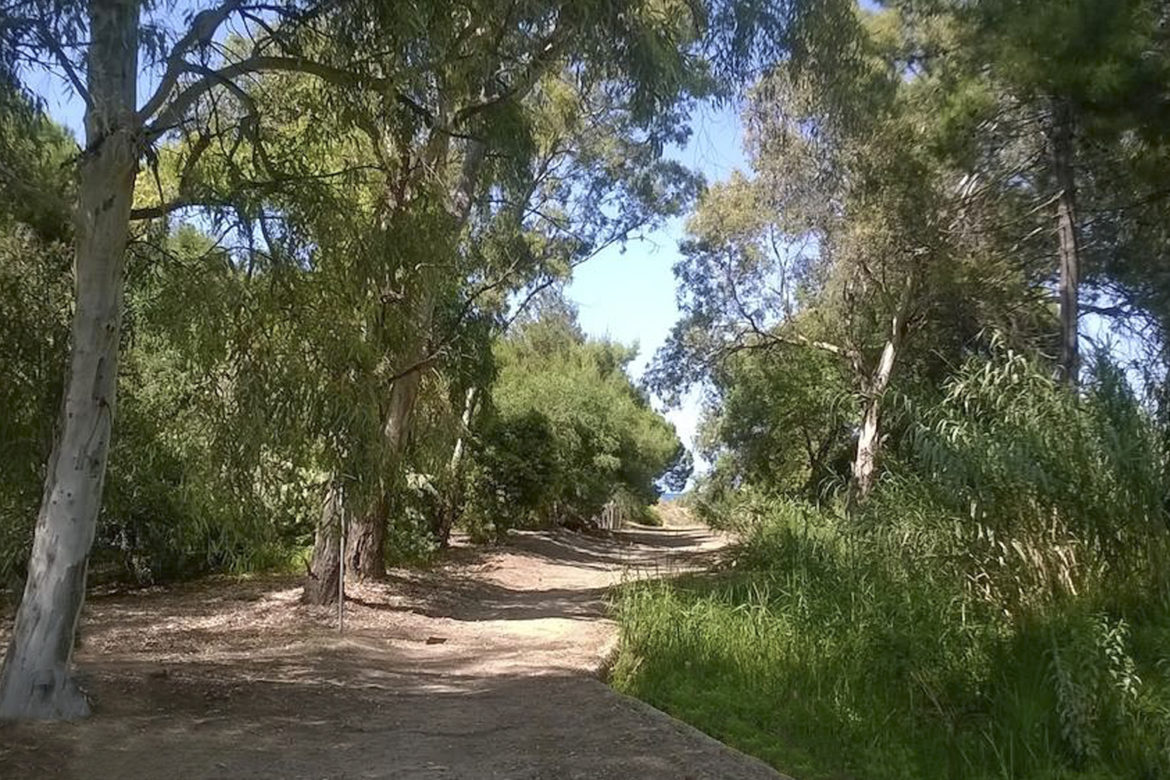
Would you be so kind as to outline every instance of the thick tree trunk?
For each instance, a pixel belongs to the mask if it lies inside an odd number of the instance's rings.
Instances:
[[[375,580],[384,578],[386,574],[385,557],[385,546],[389,512],[386,497],[381,497],[369,511],[355,516],[350,520],[347,532],[346,555],[346,570],[358,580]]]
[[[69,370],[55,445],[49,462],[24,592],[0,679],[0,719],[67,719],[87,716],[89,704],[69,675],[75,633],[84,598],[87,564],[100,507],[114,412],[123,289],[123,268],[138,156],[135,113],[139,12],[137,0],[91,0],[89,10],[91,40],[88,55],[88,89],[91,100],[85,116],[87,147],[80,164],[75,256],[75,305]]]
[[[324,501],[321,517],[317,528],[314,548],[307,580],[302,595],[302,601],[309,604],[327,605],[336,603],[339,589],[339,564],[340,560],[339,537],[341,529],[342,500],[340,491],[331,486]]]
[[[1071,107],[1063,100],[1055,105],[1051,138],[1051,146],[1053,173],[1058,190],[1056,208],[1059,260],[1059,277],[1058,284],[1061,330],[1061,346],[1060,365],[1062,378],[1071,385],[1077,384],[1079,371],[1078,322],[1080,261],[1076,206],[1074,123]]]
[[[350,524],[347,536],[347,568],[356,578],[364,580],[380,579],[385,576],[386,536],[393,496],[387,489],[374,503],[370,510],[354,517]],[[421,370],[416,370],[395,381],[390,390],[390,396],[383,434],[391,471],[397,471],[405,461],[405,453],[413,420],[413,414],[421,380]],[[419,349],[419,358],[423,357]]]
[[[413,413],[421,382],[421,369],[412,372],[396,380],[391,387],[390,400],[383,431],[386,446],[393,457],[401,457],[409,440],[409,436],[413,419]],[[420,348],[418,357],[422,357]]]
[[[884,346],[876,369],[867,382],[862,422],[852,471],[854,492],[859,501],[865,501],[872,491],[877,475],[877,467],[882,444],[881,411],[882,398],[889,385],[904,338],[915,285],[912,276],[905,285],[896,310],[892,318],[890,334]]]

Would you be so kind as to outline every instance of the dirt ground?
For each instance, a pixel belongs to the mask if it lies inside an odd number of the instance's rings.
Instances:
[[[346,633],[337,633],[336,611],[299,605],[299,581],[291,577],[206,581],[181,587],[90,597],[83,620],[78,673],[94,704],[94,716],[80,723],[0,726],[0,778],[662,778],[779,778],[775,772],[646,706],[609,690],[597,677],[615,644],[616,628],[604,615],[605,592],[626,577],[669,576],[683,569],[709,565],[725,541],[702,528],[633,528],[603,538],[563,532],[517,534],[506,546],[490,549],[456,546],[438,567],[427,571],[394,570],[386,583],[347,585]]]

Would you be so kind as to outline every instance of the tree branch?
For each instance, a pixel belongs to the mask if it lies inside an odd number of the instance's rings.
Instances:
[[[139,113],[139,120],[144,123],[159,110],[166,102],[182,74],[191,68],[184,58],[192,49],[209,45],[221,24],[243,4],[244,0],[227,0],[217,8],[204,10],[195,16],[188,31],[176,44],[167,60],[167,66],[158,86]]]
[[[42,22],[38,24],[38,34],[44,44],[51,52],[64,71],[67,78],[72,86],[83,100],[87,108],[91,106],[92,102],[86,86],[79,77],[58,41]]]
[[[254,56],[215,70],[197,67],[184,62],[183,72],[198,72],[204,76],[181,91],[158,115],[145,132],[147,139],[154,139],[180,124],[186,114],[200,98],[214,87],[243,75],[272,72],[301,73],[314,76],[334,85],[348,88],[390,90],[391,84],[389,79],[356,73],[299,57],[263,56]],[[425,110],[410,101],[408,105]]]

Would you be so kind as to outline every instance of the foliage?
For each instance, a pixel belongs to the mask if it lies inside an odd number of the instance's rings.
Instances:
[[[1012,612],[1063,597],[1084,597],[1108,592],[1113,598],[1165,590],[1166,510],[1165,455],[1156,423],[1135,397],[1123,374],[1101,354],[1083,398],[1070,395],[1045,371],[1020,354],[1000,349],[993,359],[972,359],[948,382],[942,402],[931,408],[907,413],[918,422],[907,432],[898,463],[892,465],[882,494],[866,512],[868,521],[888,528],[907,527],[919,521],[953,528],[951,546],[934,552],[956,563],[963,578],[984,598]]]
[[[731,567],[714,577],[628,587],[616,601],[624,638],[614,683],[801,777],[1161,777],[1170,772],[1170,681],[1164,644],[1170,622],[1165,405],[1165,190],[1150,177],[1164,176],[1165,102],[1148,97],[1168,66],[1163,7],[1151,1],[906,0],[854,13],[855,25],[837,23],[845,41],[776,59],[750,91],[745,113],[750,169],[706,190],[690,220],[677,271],[683,316],[652,370],[654,385],[668,395],[698,381],[708,388],[704,446],[713,467],[688,499],[693,513],[713,525],[746,535]],[[1110,319],[1152,366],[1122,367],[1118,352],[1099,349],[1077,389],[1053,379],[1058,330],[1050,289],[1065,276],[1054,263],[1056,200],[1061,198],[1083,255],[1079,310]],[[806,482],[818,438],[827,442],[825,485],[844,472],[836,455],[868,435],[883,451],[876,490],[843,505]],[[1055,146],[1065,133],[1072,153],[1072,186],[1058,182]]]
[[[722,403],[708,410],[701,442],[706,455],[716,462],[714,480],[733,476],[749,484],[766,485],[773,491],[803,492],[813,498],[825,494],[845,478],[841,459],[847,461],[855,415],[850,383],[840,362],[825,353],[811,352],[798,361],[775,351],[745,351],[723,362],[713,374],[712,381]]]
[[[631,382],[624,370],[635,352],[612,342],[587,340],[574,323],[573,312],[546,308],[542,315],[523,324],[497,346],[498,376],[492,391],[493,406],[476,437],[473,449],[466,523],[478,534],[498,534],[511,527],[548,523],[589,524],[609,501],[617,501],[627,508],[650,505],[659,496],[655,481],[681,458],[684,451],[672,427],[651,408],[648,400]]]
[[[1163,641],[1170,629],[1170,605],[1163,599],[1147,600],[1140,609],[1123,614],[1096,599],[1077,599],[1018,617],[973,597],[945,563],[906,549],[904,532],[858,533],[850,523],[808,505],[774,502],[739,549],[732,568],[716,578],[628,585],[614,601],[622,629],[622,648],[613,672],[613,684],[798,777],[989,778],[1158,777],[1170,770],[1165,734],[1170,725],[1170,687]]]

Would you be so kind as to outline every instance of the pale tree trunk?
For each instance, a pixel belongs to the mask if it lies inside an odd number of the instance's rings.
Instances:
[[[877,367],[867,382],[862,422],[852,471],[854,491],[859,501],[865,501],[872,491],[877,475],[877,467],[882,445],[882,430],[881,425],[882,397],[888,388],[905,335],[908,315],[913,295],[914,286],[912,278],[905,286],[892,320],[890,334],[885,343]]]
[[[87,76],[90,101],[85,117],[87,148],[80,162],[74,274],[76,296],[69,369],[55,444],[48,465],[26,584],[0,679],[0,719],[67,719],[88,715],[88,702],[69,675],[74,637],[84,598],[88,556],[94,538],[108,456],[114,411],[123,288],[123,268],[138,156],[135,113],[139,12],[137,0],[91,0],[88,9],[90,29]]]
[[[863,501],[869,496],[876,478],[877,461],[880,453],[882,432],[880,424],[881,410],[881,397],[888,384],[897,355],[897,346],[892,338],[884,345],[878,370],[871,379],[866,395],[862,422],[852,471],[856,496]]]
[[[474,386],[466,391],[464,406],[460,421],[460,430],[454,446],[448,466],[447,482],[448,488],[440,506],[432,531],[436,540],[441,547],[447,547],[452,530],[461,512],[463,497],[462,472],[467,438],[470,434],[472,418],[477,400],[477,392]]]
[[[302,595],[302,601],[309,604],[324,605],[336,603],[339,587],[339,576],[341,515],[343,510],[341,492],[335,486],[331,486],[326,496],[322,509],[321,519],[317,527],[315,543],[308,576]]]
[[[1077,383],[1079,371],[1078,322],[1080,260],[1076,208],[1074,125],[1071,107],[1063,100],[1055,105],[1051,141],[1053,174],[1058,191],[1056,205],[1059,263],[1058,291],[1061,328],[1061,345],[1060,366],[1062,379],[1072,386]]]

